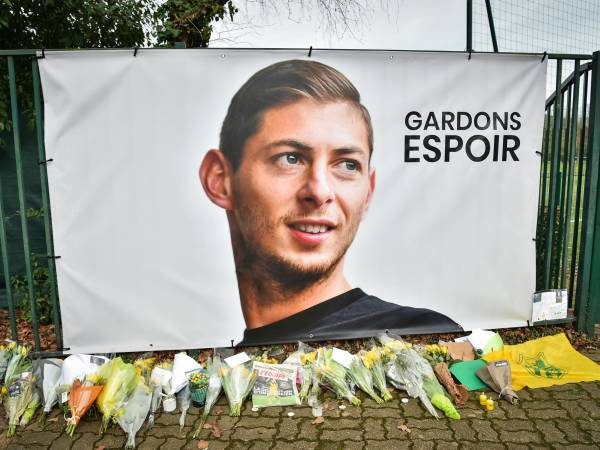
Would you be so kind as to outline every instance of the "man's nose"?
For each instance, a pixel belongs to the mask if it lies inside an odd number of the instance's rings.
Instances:
[[[312,207],[320,207],[333,201],[335,195],[331,179],[326,166],[320,165],[313,165],[306,174],[306,178],[303,185],[298,194],[302,202]]]

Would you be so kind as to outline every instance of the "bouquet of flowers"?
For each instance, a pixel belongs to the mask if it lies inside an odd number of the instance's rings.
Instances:
[[[32,365],[31,361],[27,358],[28,354],[28,351],[26,347],[13,342],[8,345],[11,350],[11,356],[6,369],[4,380],[4,386],[8,388],[20,378],[22,373],[29,372],[31,369]]]
[[[33,394],[32,398],[26,408],[21,418],[19,425],[22,427],[24,427],[28,425],[33,417],[37,409],[41,405],[41,401],[37,388],[36,390],[34,386]]]
[[[438,381],[430,365],[423,372],[423,387],[432,404],[442,411],[447,417],[458,420],[460,416],[449,398],[446,396],[445,391]]]
[[[438,363],[448,363],[450,360],[450,356],[448,352],[448,347],[446,346],[436,344],[426,345],[418,349],[421,356],[427,360],[433,368]]]
[[[152,391],[152,396],[150,409],[150,413],[148,417],[148,429],[153,426],[156,412],[161,403],[162,395],[170,390],[170,381],[172,374],[172,363],[168,362],[163,362],[153,368],[150,378],[150,388]]]
[[[85,383],[82,383],[79,379],[75,379],[71,388],[68,401],[68,405],[70,412],[70,416],[67,420],[66,432],[71,438],[75,431],[75,430],[81,419],[87,412],[99,395],[103,388],[103,385],[94,384],[99,381],[97,377],[86,377]]]
[[[315,371],[320,383],[328,387],[340,397],[345,398],[356,406],[360,406],[361,402],[353,393],[347,381],[347,369],[333,359],[333,348],[319,348],[316,360]]]
[[[43,409],[41,422],[44,423],[47,415],[58,401],[58,395],[55,389],[58,387],[61,374],[62,359],[47,359],[41,361],[42,383]]]
[[[256,377],[256,375],[252,367],[252,359],[232,368],[222,365],[220,369],[221,379],[223,387],[230,405],[230,416],[239,416],[241,411],[241,406],[244,400],[251,391]]]
[[[360,354],[358,355],[354,355],[350,364],[349,374],[351,378],[358,387],[374,399],[378,403],[383,403],[383,401],[376,393],[374,389],[373,376],[371,369],[372,364],[368,367],[363,361],[363,359]]]
[[[33,395],[35,389],[34,385],[35,381],[31,372],[19,373],[18,379],[14,380],[7,390],[7,397],[4,403],[5,409],[9,418],[9,424],[7,432],[7,436],[9,437],[13,436],[20,419],[33,399]]]
[[[0,345],[0,383],[3,380],[10,360],[12,356],[12,351],[15,346],[16,348],[16,343],[13,341],[9,341],[5,344]]]
[[[283,363],[284,364],[294,365],[298,366],[298,381],[300,385],[299,397],[301,402],[307,398],[313,378],[313,369],[317,354],[316,350],[302,342],[298,342],[298,350],[292,353]]]
[[[127,435],[127,439],[125,448],[130,449],[135,448],[135,437],[137,432],[141,427],[148,414],[150,408],[152,397],[152,392],[144,383],[142,377],[137,377],[137,382],[131,395],[121,408],[121,413],[116,416],[116,420]]]
[[[373,377],[373,384],[379,391],[384,402],[390,400],[392,396],[387,387],[383,362],[382,349],[373,343],[369,351],[360,350],[359,354],[365,366],[370,369]]]
[[[179,421],[180,431],[181,432],[185,425],[185,421],[186,415],[191,403],[191,396],[190,389],[188,384],[177,393],[177,403],[179,404],[181,413]]]
[[[208,389],[206,395],[203,412],[200,419],[200,422],[194,434],[194,439],[198,438],[201,432],[212,407],[216,402],[221,391],[222,384],[220,374],[221,374],[222,364],[220,357],[217,355],[213,355],[212,362],[208,367]]]
[[[135,360],[133,364],[137,374],[143,379],[145,385],[148,386],[150,382],[151,373],[156,359],[151,353],[145,353]]]
[[[132,394],[139,381],[134,365],[125,363],[118,357],[101,366],[98,372],[99,380],[104,383],[104,388],[98,397],[96,402],[103,416],[101,432],[106,430],[111,419],[115,421],[117,417],[123,414],[123,406]]]
[[[406,344],[399,338],[391,337],[385,334],[379,336],[380,341],[384,346],[384,351],[393,352],[394,356],[390,356],[386,365],[386,373],[391,383],[397,387],[406,391],[408,395],[414,398],[419,398],[428,411],[435,417],[439,418],[423,387],[423,383],[422,372],[420,368],[423,361],[428,367],[429,365],[412,347],[412,345]]]

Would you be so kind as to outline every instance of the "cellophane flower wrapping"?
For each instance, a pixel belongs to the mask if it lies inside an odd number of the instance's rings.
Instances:
[[[289,356],[283,363],[284,364],[296,365],[298,368],[298,380],[300,385],[299,396],[301,403],[307,398],[313,380],[314,364],[316,360],[317,353],[315,349],[302,342],[298,342],[298,349]]]
[[[170,389],[170,381],[172,374],[172,362],[166,361],[156,365],[152,370],[149,385],[152,392],[152,396],[150,410],[148,417],[147,427],[150,428],[154,425],[155,415],[162,401],[162,394],[167,393]]]
[[[362,391],[366,393],[374,400],[378,403],[383,403],[382,398],[377,395],[374,388],[373,375],[371,370],[372,364],[370,364],[368,368],[364,362],[361,354],[354,355],[350,364],[349,375],[354,382]],[[367,352],[362,351],[366,354]]]
[[[99,377],[103,381],[104,387],[96,402],[103,415],[102,427],[102,431],[106,430],[111,419],[114,420],[123,413],[123,406],[127,401],[133,392],[137,385],[139,380],[133,365],[125,363],[118,357],[101,366],[98,372]]]
[[[72,437],[81,419],[87,412],[96,400],[104,387],[100,384],[93,384],[100,382],[97,376],[93,374],[89,376],[95,381],[88,380],[84,380],[84,382],[78,379],[74,379],[69,395],[68,404],[70,412],[70,416],[67,420],[66,433]]]
[[[20,378],[22,373],[31,371],[32,366],[31,361],[27,358],[28,354],[27,348],[20,345],[16,345],[13,341],[9,346],[11,350],[11,357],[7,366],[4,379],[4,384],[7,388]]]
[[[122,413],[115,418],[117,422],[127,435],[127,439],[125,448],[130,449],[135,448],[135,436],[143,424],[149,412],[152,398],[152,392],[148,386],[146,386],[141,377],[137,377],[136,383],[133,392],[126,402],[122,406]]]
[[[56,361],[52,360],[43,363],[42,368],[43,377],[42,381],[43,403],[44,401],[43,414],[48,414],[52,408],[58,401],[58,395],[56,391],[61,374],[61,368],[62,360]]]
[[[7,397],[4,402],[4,406],[8,416],[9,420],[7,435],[9,437],[13,436],[20,419],[26,410],[33,398],[34,390],[34,381],[30,371],[25,373],[19,374],[19,378],[12,383],[8,388],[8,392]]]
[[[150,385],[150,379],[156,358],[152,355],[151,351],[147,353],[145,353],[135,360],[133,364],[135,368],[136,372],[143,380],[145,385],[148,386]]]
[[[31,400],[27,406],[21,418],[19,425],[23,427],[27,426],[30,422],[38,408],[41,404],[41,399],[36,389],[34,389],[33,395]]]
[[[243,402],[252,389],[256,375],[252,367],[253,361],[249,360],[232,368],[224,364],[221,367],[221,381],[230,406],[230,416],[239,416]]]
[[[12,349],[8,347],[14,344],[16,346],[15,342],[10,341],[0,345],[0,384],[4,379],[8,364],[12,356]]]
[[[322,416],[322,405],[319,397],[321,393],[321,388],[316,374],[314,370],[311,373],[312,379],[310,383],[310,387],[309,392],[307,396],[307,403],[312,409],[312,413],[314,417],[318,417]]]
[[[176,396],[177,400],[177,405],[178,403],[181,412],[179,421],[180,431],[182,431],[185,425],[185,421],[186,415],[191,403],[191,394],[190,389],[188,384],[178,392]]]
[[[460,416],[450,399],[446,395],[445,390],[438,380],[429,362],[422,357],[418,364],[418,367],[421,372],[423,381],[423,388],[432,404],[442,411],[447,417],[458,420]]]
[[[334,360],[332,355],[333,348],[319,348],[315,364],[315,372],[320,383],[333,391],[340,398],[345,398],[351,403],[356,406],[360,406],[361,402],[353,393],[347,380],[348,372],[346,368]]]
[[[383,334],[378,337],[384,348],[384,352],[393,352],[394,357],[389,357],[389,361],[386,366],[386,374],[395,386],[405,390],[410,397],[419,398],[427,410],[437,419],[438,415],[423,387],[423,364],[431,369],[429,363],[420,356],[412,347],[412,345],[405,343],[399,338]]]
[[[373,377],[373,385],[380,393],[381,398],[385,401],[391,400],[392,396],[387,387],[383,355],[383,349],[372,342],[370,350],[366,351],[362,350],[359,353],[364,365],[370,369]]]
[[[205,401],[204,409],[200,419],[199,425],[196,429],[194,436],[195,439],[199,437],[211,409],[216,402],[221,392],[222,385],[221,376],[221,371],[223,364],[219,355],[214,355],[211,362],[209,363],[207,368],[208,376],[208,388]]]

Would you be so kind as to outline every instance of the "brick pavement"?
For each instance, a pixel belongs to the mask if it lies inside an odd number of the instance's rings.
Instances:
[[[324,399],[333,409],[324,409],[324,423],[316,425],[311,423],[313,419],[309,407],[281,408],[268,408],[255,412],[251,411],[251,403],[247,402],[239,419],[227,416],[226,400],[222,397],[215,408],[224,410],[221,414],[211,416],[208,422],[217,422],[223,434],[219,439],[210,436],[210,430],[204,429],[201,439],[206,440],[211,450],[224,449],[383,449],[398,448],[431,449],[477,448],[494,449],[563,448],[581,449],[600,448],[600,382],[574,384],[535,390],[525,389],[519,392],[521,403],[515,407],[501,400],[493,412],[483,411],[474,395],[467,405],[459,409],[462,417],[458,422],[444,418],[437,421],[427,414],[418,401],[412,399],[405,405],[400,400],[402,392],[394,392],[393,400],[381,405],[363,397],[363,405],[359,408],[348,405],[343,411],[336,407],[340,403],[332,397]],[[45,430],[35,423],[9,440],[5,437],[6,423],[0,424],[0,448],[70,450],[123,448],[126,434],[115,424],[102,437],[98,434],[100,419],[85,417],[72,440],[63,433],[64,420],[55,409]],[[179,433],[178,414],[160,413],[152,430],[146,430],[144,425],[136,440],[139,450],[158,449],[198,449],[198,441],[191,438],[199,418],[199,408],[191,407],[183,432]],[[586,354],[600,363],[600,350]],[[399,425],[406,425],[411,432],[402,430]],[[288,417],[288,412],[294,412],[294,417]]]

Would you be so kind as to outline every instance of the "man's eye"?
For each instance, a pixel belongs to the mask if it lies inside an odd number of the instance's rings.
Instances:
[[[341,164],[344,169],[350,171],[354,171],[358,170],[358,165],[356,162],[352,161],[343,161]]]
[[[295,165],[299,164],[300,160],[300,159],[296,154],[290,153],[285,153],[287,154],[280,155],[277,159],[278,162],[284,165]]]

